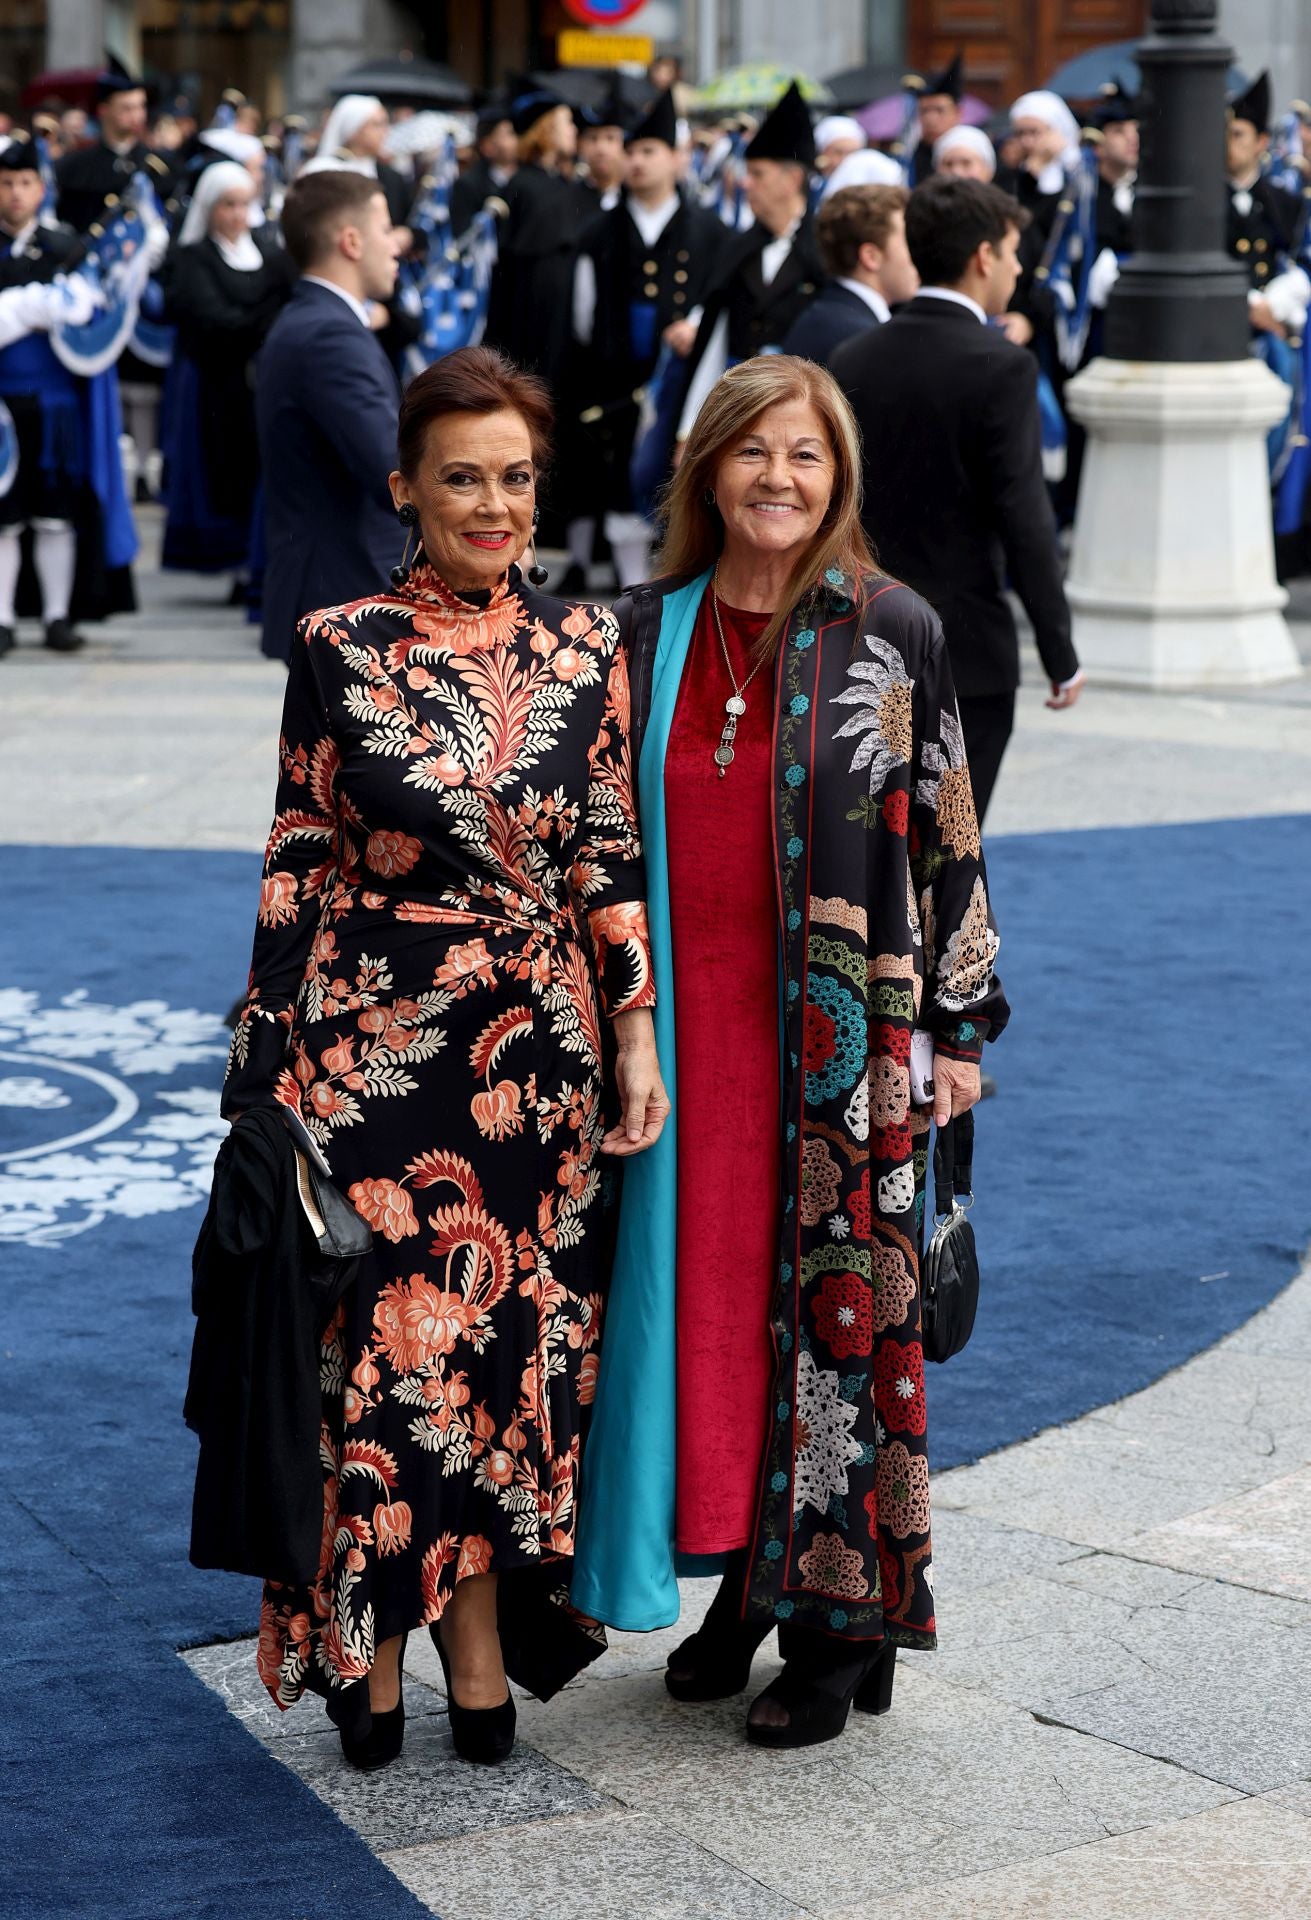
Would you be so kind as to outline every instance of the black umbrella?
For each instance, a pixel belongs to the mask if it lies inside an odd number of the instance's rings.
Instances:
[[[610,68],[571,68],[548,72],[538,71],[526,76],[533,86],[554,94],[570,108],[585,109],[598,107],[613,95],[630,110],[635,118],[653,103],[657,91],[645,77],[625,74]]]
[[[1092,48],[1063,64],[1044,83],[1046,89],[1068,100],[1092,100],[1105,87],[1118,83],[1127,94],[1137,95],[1141,88],[1141,74],[1135,57],[1139,41],[1126,40]],[[1236,65],[1228,69],[1227,89],[1231,94],[1240,91],[1247,85],[1247,77]]]
[[[906,68],[874,64],[845,70],[825,78],[824,83],[833,96],[836,109],[847,112],[867,106],[875,100],[898,91]]]
[[[438,107],[461,107],[470,103],[472,90],[454,71],[443,65],[416,58],[390,58],[367,62],[336,79],[329,90],[334,99],[349,94],[373,95],[390,102]]]

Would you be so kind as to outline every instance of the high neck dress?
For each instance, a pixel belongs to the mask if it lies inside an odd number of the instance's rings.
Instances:
[[[747,711],[737,724],[733,762],[721,777],[714,759],[725,721],[725,702],[753,671],[756,645],[770,617],[719,605],[731,680],[706,590],[679,691],[665,762],[670,909],[676,1006],[679,1147],[676,1324],[676,1547],[685,1554],[717,1554],[746,1545],[754,1513],[770,1382],[769,1309],[780,1227],[779,932],[772,843],[772,671],[766,664],[746,688]]]
[[[280,1101],[296,1108],[327,1154],[334,1180],[375,1228],[374,1252],[322,1338],[324,1525],[320,1575],[309,1587],[265,1586],[259,1671],[278,1705],[290,1706],[307,1686],[323,1694],[338,1725],[367,1726],[367,1675],[377,1643],[441,1616],[460,1578],[572,1554],[581,1413],[594,1391],[602,1286],[598,1254],[603,1018],[654,1001],[628,746],[629,685],[615,618],[601,606],[572,606],[530,590],[514,568],[492,593],[458,597],[424,564],[402,591],[309,615],[299,628],[284,711],[276,814],[267,849],[248,998],[234,1036],[224,1111]]]

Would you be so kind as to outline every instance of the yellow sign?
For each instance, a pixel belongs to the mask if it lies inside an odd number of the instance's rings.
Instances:
[[[560,31],[556,41],[556,57],[561,67],[612,67],[626,65],[648,66],[654,56],[654,41],[649,35],[597,32],[577,28]]]

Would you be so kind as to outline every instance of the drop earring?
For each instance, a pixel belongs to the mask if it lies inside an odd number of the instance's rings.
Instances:
[[[407,530],[404,550],[401,562],[390,569],[390,580],[394,587],[401,588],[407,583],[412,567],[418,556],[417,544],[413,553],[414,530],[419,521],[418,511],[412,503],[406,501],[398,510],[398,520]]]
[[[530,542],[532,550],[532,563],[527,572],[527,578],[532,585],[540,587],[548,581],[550,572],[537,561],[535,535],[539,519],[538,509],[534,509]]]

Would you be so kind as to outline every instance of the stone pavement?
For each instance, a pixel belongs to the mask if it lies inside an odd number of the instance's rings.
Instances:
[[[249,1726],[444,1920],[524,1920],[571,1911],[606,1920],[882,1920],[1139,1920],[1297,1920],[1311,1908],[1311,1265],[1269,1307],[1226,1340],[1140,1394],[935,1480],[935,1551],[942,1651],[901,1657],[893,1715],[854,1722],[841,1743],[804,1754],[761,1754],[740,1740],[741,1699],[695,1709],[671,1701],[660,1678],[667,1650],[693,1626],[710,1588],[692,1582],[681,1626],[653,1636],[615,1635],[610,1655],[551,1706],[520,1700],[520,1748],[498,1773],[465,1768],[450,1750],[438,1664],[425,1639],[410,1641],[405,1757],[374,1780],[350,1774],[314,1700],[279,1717],[256,1680],[252,1641],[196,1649],[183,1656]],[[26,647],[3,664],[0,745],[7,836],[25,841],[258,849],[269,817],[282,676],[212,584],[142,572],[143,612],[99,630],[84,655],[66,661]],[[1071,715],[1047,715],[1032,674],[989,826],[1004,832],[1311,811],[1311,681],[1236,696],[1164,697],[1093,690]],[[777,1670],[762,1654],[756,1684]]]

